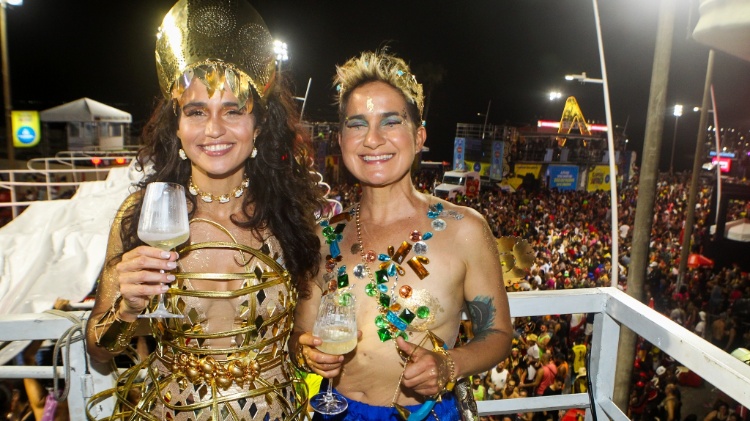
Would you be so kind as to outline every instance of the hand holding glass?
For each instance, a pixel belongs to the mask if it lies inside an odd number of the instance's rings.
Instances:
[[[165,251],[169,251],[178,245],[188,240],[189,236],[189,225],[184,186],[175,183],[159,182],[151,182],[147,186],[142,206],[137,233],[140,239],[149,245]],[[172,313],[164,306],[164,294],[159,294],[157,307],[154,311],[140,315],[141,318],[181,318],[185,316],[179,314]]]
[[[323,342],[317,349],[328,354],[341,355],[351,352],[357,345],[356,305],[354,299],[349,293],[330,293],[322,297],[321,304],[313,329],[313,335],[321,338]],[[327,392],[322,392],[311,398],[310,404],[314,410],[320,413],[329,415],[341,413],[348,407],[348,403],[343,396],[332,391],[332,379],[329,379]]]

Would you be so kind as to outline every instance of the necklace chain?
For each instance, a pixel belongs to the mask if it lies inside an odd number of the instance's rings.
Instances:
[[[217,201],[220,203],[228,203],[232,197],[237,198],[241,197],[244,193],[245,188],[249,187],[249,178],[245,177],[241,184],[237,186],[229,193],[217,196],[203,191],[193,182],[192,176],[190,176],[188,184],[188,191],[194,196],[200,197],[200,199],[207,203],[211,203]]]
[[[375,284],[374,276],[367,263],[367,260],[362,238],[360,214],[361,210],[361,201],[357,206],[355,214],[355,219],[357,234],[357,238],[359,246],[362,263],[371,285]]]

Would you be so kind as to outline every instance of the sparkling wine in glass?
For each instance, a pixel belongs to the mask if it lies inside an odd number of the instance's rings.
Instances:
[[[323,343],[316,348],[328,354],[343,355],[348,353],[355,349],[357,342],[356,304],[354,298],[347,292],[335,292],[323,296],[316,320],[313,329],[313,335],[321,338]],[[327,392],[322,392],[312,397],[310,403],[313,409],[322,414],[332,415],[343,412],[348,406],[346,399],[341,395],[332,391],[332,379],[329,379]]]
[[[175,183],[161,182],[151,182],[147,186],[143,201],[137,232],[140,239],[149,245],[165,251],[169,251],[189,239],[189,225],[184,186]],[[138,315],[143,318],[183,318],[183,315],[170,312],[164,305],[164,293],[158,296],[157,308],[151,312]]]

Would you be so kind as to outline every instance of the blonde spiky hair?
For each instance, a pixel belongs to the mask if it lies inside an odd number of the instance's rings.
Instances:
[[[382,51],[369,51],[361,53],[358,57],[352,58],[342,65],[336,67],[336,74],[333,85],[337,88],[339,113],[342,120],[349,96],[354,89],[366,83],[380,81],[388,84],[399,90],[405,97],[407,104],[413,107],[415,112],[411,113],[411,117],[416,123],[421,125],[424,105],[424,98],[422,85],[417,82],[416,78],[411,72],[406,62],[400,58]]]

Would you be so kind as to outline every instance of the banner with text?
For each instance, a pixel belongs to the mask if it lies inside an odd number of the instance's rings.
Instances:
[[[550,188],[555,188],[562,191],[565,190],[576,190],[578,175],[578,166],[560,165],[551,165],[548,169]]]
[[[610,174],[608,165],[598,165],[589,171],[588,178],[587,191],[592,192],[599,190],[606,191],[610,191]]]

